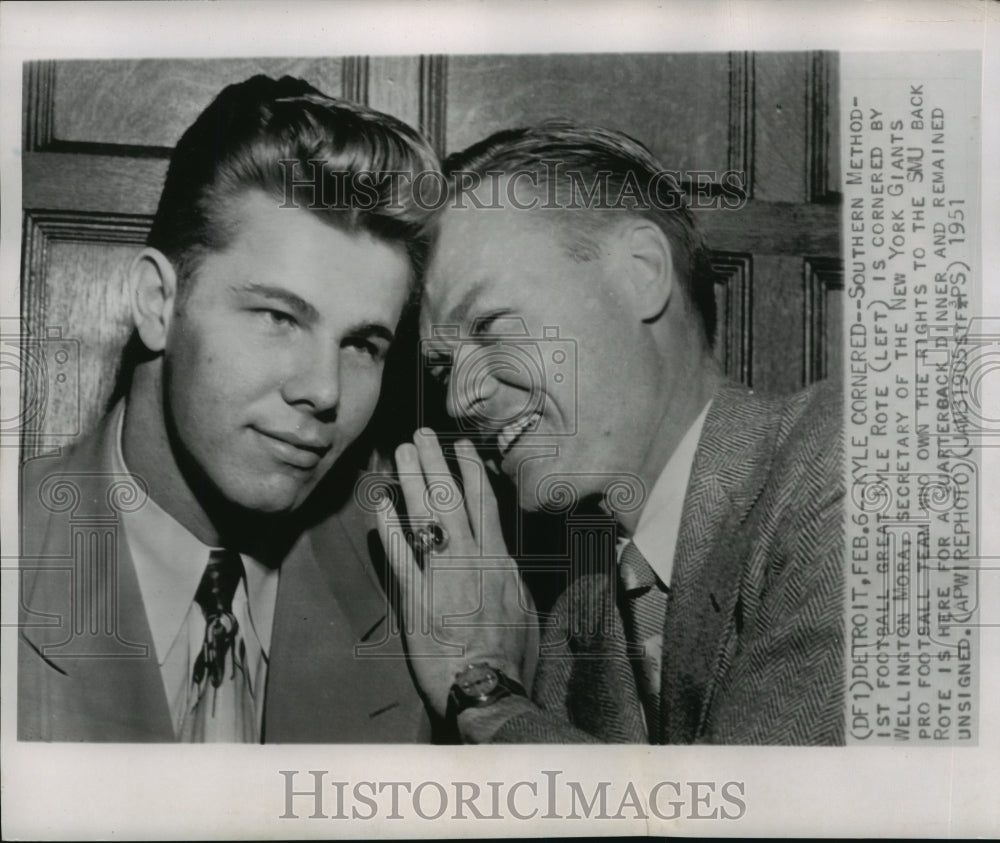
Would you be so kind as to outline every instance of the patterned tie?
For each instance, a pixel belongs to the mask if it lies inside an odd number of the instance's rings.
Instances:
[[[243,563],[238,553],[225,550],[213,550],[195,595],[195,600],[205,616],[205,631],[201,649],[196,658],[192,675],[192,695],[194,702],[182,728],[182,740],[190,742],[253,742],[257,740],[252,690],[246,666],[246,647],[232,609],[234,595],[244,574]]]
[[[649,739],[654,743],[659,732],[660,687],[662,648],[668,593],[636,545],[630,541],[623,548],[619,562],[619,574],[625,597],[625,619],[627,633],[634,655],[632,660],[645,712]]]

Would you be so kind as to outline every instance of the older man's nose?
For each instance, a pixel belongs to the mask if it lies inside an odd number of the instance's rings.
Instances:
[[[490,401],[498,389],[498,383],[489,370],[481,368],[477,371],[466,370],[454,372],[450,380],[446,402],[446,410],[452,418],[477,420],[487,424],[489,417],[487,410]]]

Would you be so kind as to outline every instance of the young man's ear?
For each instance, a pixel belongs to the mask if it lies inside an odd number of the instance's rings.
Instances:
[[[625,276],[630,286],[630,291],[638,317],[647,322],[655,321],[664,311],[674,290],[675,280],[671,247],[666,235],[655,223],[644,219],[636,219],[629,222],[620,232],[619,248]]]
[[[151,351],[158,352],[163,350],[175,307],[177,292],[177,276],[172,264],[158,249],[146,247],[136,256],[129,269],[129,283],[130,301],[134,325],[144,345]]]

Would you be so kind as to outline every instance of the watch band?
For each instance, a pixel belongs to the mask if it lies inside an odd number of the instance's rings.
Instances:
[[[450,731],[458,736],[457,717],[468,708],[487,707],[512,694],[527,697],[527,693],[521,684],[507,676],[502,671],[484,662],[469,665],[457,674],[449,693],[445,719]]]

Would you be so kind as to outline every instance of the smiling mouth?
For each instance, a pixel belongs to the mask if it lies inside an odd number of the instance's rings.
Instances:
[[[538,428],[541,418],[541,411],[534,411],[519,418],[502,428],[497,435],[497,449],[501,458],[505,457],[525,433],[533,431]]]
[[[331,449],[332,445],[302,439],[296,435],[270,432],[254,428],[280,460],[296,468],[305,469],[313,469]]]

